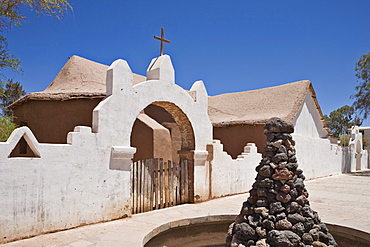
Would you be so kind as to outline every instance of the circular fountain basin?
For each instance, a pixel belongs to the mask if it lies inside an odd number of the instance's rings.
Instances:
[[[145,247],[176,247],[180,246],[195,247],[222,247],[225,245],[225,241],[229,225],[234,221],[236,215],[221,215],[217,216],[209,216],[197,218],[179,222],[172,222],[164,226],[160,226],[144,238]],[[328,223],[325,223],[333,236],[340,247],[363,247],[370,246],[370,233],[369,233],[352,228]]]

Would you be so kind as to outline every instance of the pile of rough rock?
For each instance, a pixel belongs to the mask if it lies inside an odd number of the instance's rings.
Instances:
[[[263,247],[267,246],[274,247],[293,247],[298,246],[307,247],[311,246],[315,247],[338,246],[333,237],[329,232],[325,224],[321,222],[317,212],[313,211],[309,205],[308,194],[304,184],[304,176],[301,169],[298,168],[297,160],[294,147],[295,143],[290,134],[294,131],[293,125],[285,122],[278,118],[271,118],[266,124],[264,128],[264,132],[267,136],[267,141],[261,162],[256,168],[257,174],[256,180],[250,191],[250,197],[243,204],[240,214],[230,226],[226,243],[226,247],[235,247],[252,246]]]

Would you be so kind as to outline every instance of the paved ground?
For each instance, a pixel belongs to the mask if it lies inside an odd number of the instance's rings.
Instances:
[[[191,222],[224,219],[228,219],[239,213],[242,202],[246,200],[248,194],[243,194],[212,200],[207,202],[195,204],[188,204],[141,214],[134,215],[133,217],[109,222],[96,224],[50,234],[43,235],[28,239],[0,245],[6,247],[18,247],[23,246],[27,247],[56,246],[81,247],[89,247],[93,246],[102,247],[128,246],[133,247],[138,246],[142,246],[143,240],[147,239],[158,232],[179,225],[187,225]],[[318,211],[321,218],[324,222],[352,227],[363,231],[370,232],[370,169],[363,172],[333,176],[307,181],[305,183],[310,195],[309,199],[314,210]]]

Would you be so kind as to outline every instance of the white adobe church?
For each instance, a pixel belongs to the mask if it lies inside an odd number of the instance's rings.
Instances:
[[[179,203],[190,203],[248,191],[255,177],[255,168],[262,158],[257,146],[249,141],[245,133],[256,132],[271,117],[279,117],[294,124],[298,163],[308,179],[342,173],[342,152],[339,146],[330,143],[327,130],[311,82],[303,81],[266,89],[209,97],[202,81],[196,81],[188,91],[175,84],[175,72],[169,55],[162,55],[151,60],[145,77],[138,78],[131,70],[127,62],[120,59],[113,62],[106,70],[105,92],[91,113],[91,126],[76,126],[68,133],[65,143],[51,143],[39,142],[31,127],[24,126],[15,130],[6,142],[0,142],[0,192],[3,198],[0,203],[0,243],[45,233],[129,216],[134,213],[135,195],[139,197],[135,181],[140,178],[146,178],[154,183],[159,178],[158,171],[167,167],[166,176],[170,174],[170,166],[166,159],[154,169],[156,176],[147,175],[151,167],[141,166],[142,171],[133,170],[133,158],[140,149],[147,148],[151,150],[150,154],[143,154],[144,158],[165,158],[160,155],[167,155],[186,165],[185,190],[188,195],[187,200]],[[222,141],[231,142],[235,135],[244,138],[243,148],[237,156],[227,154]],[[171,115],[172,122],[160,121],[148,111],[149,106]],[[367,168],[367,152],[361,149],[362,164],[351,166],[350,170]],[[270,110],[261,110],[265,97],[279,102],[282,109],[277,109],[275,102],[270,102]],[[32,155],[24,155],[17,151],[23,139]],[[288,89],[296,95],[289,101],[281,98]],[[56,92],[57,97],[71,97],[62,101],[74,100],[67,92]],[[27,96],[16,104],[35,104]],[[159,198],[165,198],[166,188],[171,186],[165,182]],[[141,125],[142,129],[133,137],[134,128]],[[157,207],[149,200],[149,211]],[[168,183],[176,184],[174,178],[169,178]],[[91,92],[84,99],[98,95]],[[230,153],[238,149],[229,146]],[[176,172],[183,173],[181,165]],[[140,141],[133,145],[135,137]],[[255,140],[263,138],[256,135]],[[173,165],[171,172],[176,173]]]

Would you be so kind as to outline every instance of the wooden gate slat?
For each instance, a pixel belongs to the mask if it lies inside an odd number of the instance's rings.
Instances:
[[[169,183],[168,181],[169,185],[169,206],[173,206],[174,204],[173,202],[174,194],[173,177],[174,179],[173,166],[173,161],[172,163],[169,159],[168,163],[169,165]]]
[[[149,183],[148,176],[147,166],[148,164],[148,160],[143,160],[143,164],[142,162],[143,167],[142,172],[143,170],[143,203],[142,212],[145,212],[149,210],[147,210],[148,200],[148,181]]]
[[[164,175],[163,168],[164,170],[163,163],[163,159],[160,159],[159,162],[159,182],[158,180],[160,189],[160,195],[159,200],[160,198],[160,204],[159,208],[164,208],[164,194],[163,192],[164,188],[163,184],[164,186]]]
[[[185,194],[184,203],[185,203],[189,201],[189,183],[188,170],[189,172],[188,161],[186,160],[184,160],[184,173],[185,179],[184,188]]]
[[[133,214],[174,206],[178,204],[189,202],[189,171],[187,159],[182,160],[178,163],[161,159],[148,159],[132,162],[131,179],[132,212]]]
[[[155,209],[159,209],[159,199],[158,201],[159,196],[159,192],[158,179],[159,161],[160,160],[156,159],[154,161],[154,168],[155,166],[154,173],[154,190],[155,190],[154,194],[155,200],[154,198]]]
[[[143,204],[143,184],[144,180],[143,173],[143,161],[141,161],[137,164],[139,164],[139,170],[138,168],[139,174],[139,191],[139,201],[138,205],[139,207],[138,212],[140,213],[142,212]]]

